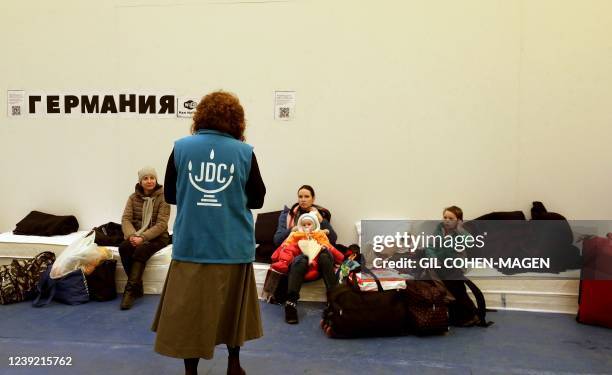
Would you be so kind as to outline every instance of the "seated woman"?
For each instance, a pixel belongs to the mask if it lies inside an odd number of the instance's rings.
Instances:
[[[331,215],[327,209],[314,205],[315,190],[310,186],[304,185],[298,189],[298,201],[287,213],[286,218],[283,214],[279,219],[279,224],[274,241],[279,247],[272,256],[273,263],[281,261],[275,268],[281,272],[288,272],[288,281],[287,300],[285,304],[285,321],[290,324],[298,324],[297,304],[301,287],[304,281],[311,281],[322,277],[328,290],[334,287],[338,282],[334,272],[334,264],[340,264],[343,260],[343,255],[334,246],[337,236],[329,222]],[[291,235],[292,231],[299,233],[297,224],[301,216],[308,213],[311,218],[316,218],[314,228],[321,229],[321,234],[328,230],[327,241],[323,246],[327,249],[322,249],[312,261],[304,255],[299,248],[293,248],[294,257],[286,258],[283,265],[281,253],[285,257],[291,250],[287,248],[304,234]],[[285,240],[289,241],[286,245]]]
[[[125,240],[118,246],[123,266],[128,278],[121,303],[121,310],[130,309],[136,299],[142,297],[143,291],[142,276],[148,259],[158,251],[169,244],[169,235],[167,231],[170,212],[170,205],[166,203],[164,198],[163,187],[157,183],[157,175],[155,169],[150,167],[145,167],[138,172],[139,181],[135,187],[135,192],[128,198],[122,218],[122,229]]]
[[[289,210],[286,206],[280,216],[276,232],[273,239],[274,245],[278,247],[289,235],[296,225],[296,219],[305,213],[313,212],[319,219],[321,229],[329,231],[328,238],[332,244],[336,245],[337,236],[330,223],[331,219],[331,215],[330,211],[323,207],[314,204],[315,198],[315,193],[313,188],[308,185],[303,185],[298,190],[298,201]]]

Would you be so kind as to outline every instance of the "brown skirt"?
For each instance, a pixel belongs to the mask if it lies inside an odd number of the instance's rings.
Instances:
[[[205,264],[185,262],[173,260],[170,266],[152,328],[157,333],[154,348],[159,354],[177,358],[199,358],[212,359],[216,345],[223,344],[233,347],[243,345],[245,341],[255,339],[263,336],[256,286],[252,264]]]

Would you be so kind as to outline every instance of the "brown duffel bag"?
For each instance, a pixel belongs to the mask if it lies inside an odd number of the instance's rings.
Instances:
[[[412,332],[418,335],[423,335],[442,334],[448,331],[449,327],[449,321],[448,304],[453,300],[452,296],[448,294],[443,282],[439,280],[414,280],[406,282],[407,306],[407,319],[410,324]]]

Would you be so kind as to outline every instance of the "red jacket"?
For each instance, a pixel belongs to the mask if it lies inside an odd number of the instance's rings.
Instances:
[[[271,257],[272,261],[271,268],[281,273],[287,274],[290,266],[296,256],[300,255],[302,253],[297,244],[285,241],[274,252]],[[321,253],[320,251],[316,258],[309,265],[308,270],[303,280],[310,281],[319,279],[318,260]],[[325,245],[332,256],[335,264],[341,264],[344,259],[344,255],[334,247]]]

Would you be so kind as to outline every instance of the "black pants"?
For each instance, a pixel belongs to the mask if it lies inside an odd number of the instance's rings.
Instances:
[[[168,236],[160,236],[150,241],[144,242],[135,248],[128,240],[122,242],[119,247],[119,251],[124,270],[129,278],[132,263],[135,261],[145,263],[158,251],[168,245],[169,241]]]
[[[287,300],[293,302],[297,302],[299,298],[299,293],[304,280],[304,277],[307,272],[309,267],[308,262],[308,258],[303,254],[294,258],[289,270],[288,277],[288,285]],[[334,270],[334,263],[332,255],[327,250],[323,250],[319,255],[318,262],[318,269],[319,273],[323,279],[327,290],[329,290],[337,285],[337,279]]]

